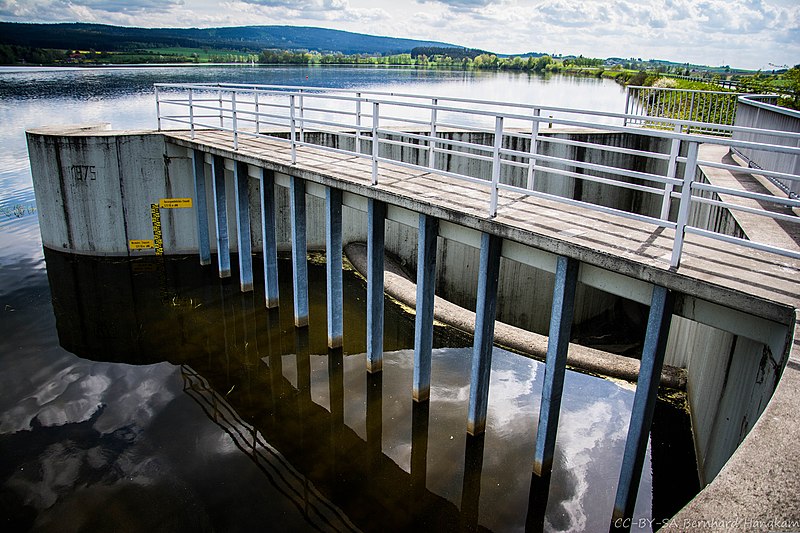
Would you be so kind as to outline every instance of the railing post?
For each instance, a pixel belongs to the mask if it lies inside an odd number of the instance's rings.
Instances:
[[[437,118],[437,113],[438,99],[433,97],[432,102],[431,114],[430,135],[428,161],[428,166],[431,170],[435,168],[435,153],[436,143],[435,139],[437,134],[436,126]]]
[[[537,140],[540,122],[537,118],[541,116],[541,109],[535,108],[533,111],[534,118],[532,122],[530,147],[529,151],[530,155],[529,161],[527,181],[527,189],[532,190],[534,189],[535,170],[537,147]]]
[[[361,94],[360,92],[356,94],[356,126],[355,137],[356,151],[359,155],[361,152],[361,113]]]
[[[260,108],[259,95],[257,91],[254,94],[255,119],[256,123],[255,126],[256,134],[260,134]]]
[[[218,93],[219,109],[219,116],[220,128],[224,128],[223,103],[222,89],[219,89]]]
[[[237,120],[236,97],[236,92],[232,90],[231,95],[232,124],[233,132],[233,147],[235,151],[238,150],[238,127]]]
[[[379,102],[373,102],[372,131],[372,185],[377,185],[378,181],[378,166],[379,144],[378,138],[379,116]]]
[[[489,214],[492,218],[496,216],[498,199],[498,187],[500,175],[500,150],[502,145],[503,131],[503,116],[497,116],[496,119],[494,139],[491,186],[490,205]]]
[[[292,165],[296,164],[296,135],[295,112],[295,95],[290,95],[290,131],[291,153],[291,163]]]
[[[684,174],[680,200],[680,204],[670,266],[676,268],[679,266],[687,223],[691,206],[692,184],[694,180],[697,167],[698,142],[694,141],[688,145],[687,159]]]
[[[304,91],[300,88],[299,100],[299,135],[299,142],[302,144],[304,141],[304,98],[302,92]]]
[[[626,86],[625,91],[626,95],[625,106],[625,113],[623,114],[628,115],[630,112],[630,108],[631,88],[628,86]],[[623,118],[623,126],[627,126],[628,121],[627,116]]]
[[[160,97],[158,85],[154,87],[156,104],[157,118],[157,123],[158,131],[161,131],[162,127],[162,124],[160,108]],[[191,96],[191,91],[190,94]]]
[[[188,96],[189,104],[189,113],[190,125],[191,139],[195,138],[194,110],[193,107],[193,91],[190,87],[189,92],[189,98]]]
[[[678,158],[681,140],[676,138],[671,141],[670,155],[667,172],[667,178],[675,178],[677,169],[677,156]],[[674,185],[668,182],[665,186],[660,217],[663,220],[668,220],[671,204],[671,195],[674,189]],[[682,127],[680,124],[676,124],[673,130],[677,133],[681,133]]]

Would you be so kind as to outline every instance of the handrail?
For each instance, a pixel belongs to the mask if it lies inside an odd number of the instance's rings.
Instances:
[[[695,126],[696,131],[719,135],[730,136],[734,125],[739,93],[728,91],[716,91],[670,88],[647,86],[626,86],[626,95],[625,112],[636,117],[625,121],[635,124],[642,124],[654,127],[663,127],[665,118],[669,121],[688,117],[690,122],[704,123],[701,127]]]
[[[316,87],[184,83],[180,84],[155,84],[159,130],[166,123],[178,124],[194,136],[198,128],[232,132],[234,151],[239,148],[239,136],[270,138],[290,144],[292,165],[297,163],[298,147],[311,147],[372,160],[372,185],[380,183],[379,165],[388,163],[419,169],[486,186],[489,190],[488,217],[497,216],[499,189],[510,190],[675,229],[670,266],[679,267],[684,238],[693,208],[702,202],[693,192],[716,193],[695,183],[698,165],[734,169],[729,165],[698,160],[698,145],[711,142],[736,150],[762,151],[800,157],[800,133],[712,124],[684,119],[653,118],[665,129],[638,128],[627,123],[643,117],[636,115],[454,97],[362,90],[331,89]],[[541,174],[590,182],[600,187],[618,187],[661,197],[660,216],[629,212],[586,201],[558,196],[535,189]],[[649,138],[666,148],[630,149],[590,140],[578,141],[558,139],[549,134],[554,124],[590,132],[626,133]],[[607,163],[608,158],[601,157],[586,161],[576,154],[588,151],[654,159],[667,169],[644,172]],[[483,169],[477,176],[440,168],[436,154],[459,157]],[[352,141],[353,147],[331,147],[313,143],[310,132],[337,133]],[[721,130],[729,133],[769,135],[787,145],[757,142],[695,132]],[[418,151],[417,163],[385,157],[390,145]],[[800,260],[800,252],[773,247],[766,243],[752,243],[751,247]],[[484,143],[448,137],[449,130],[484,135]],[[515,169],[528,169],[524,185],[502,181]],[[568,155],[545,154],[543,146],[561,143]],[[800,176],[781,169],[767,169],[765,173],[779,174],[783,179],[800,181]],[[739,205],[713,199],[714,205],[735,210]],[[512,140],[528,142],[529,148],[513,149]],[[789,207],[800,208],[800,200],[789,199]],[[721,240],[729,242],[729,236],[711,232]],[[678,200],[677,214],[672,204],[673,198]],[[736,196],[736,192],[725,191],[726,196]]]
[[[188,365],[180,365],[180,370],[183,381],[183,391],[200,406],[204,413],[230,437],[231,441],[261,469],[266,473],[273,486],[303,512],[313,529],[341,531],[359,531],[343,511],[321,493],[306,476],[295,469],[286,458],[259,433],[256,427],[246,422],[224,398],[214,390],[207,380]]]

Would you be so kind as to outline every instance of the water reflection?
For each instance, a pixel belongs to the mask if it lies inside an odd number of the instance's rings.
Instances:
[[[253,476],[252,464],[263,477],[257,484],[271,497],[268,501],[235,483],[225,489],[266,507],[260,517],[290,529],[294,519],[323,530],[522,530],[534,523],[550,532],[607,529],[633,395],[629,388],[578,373],[568,373],[553,478],[542,494],[531,493],[531,467],[542,372],[541,364],[497,349],[494,355],[486,436],[468,439],[465,430],[471,340],[437,328],[430,405],[418,406],[411,399],[413,320],[387,303],[387,349],[383,374],[366,374],[362,281],[351,274],[345,277],[345,349],[330,352],[326,345],[323,266],[311,265],[312,327],[302,331],[293,327],[288,263],[282,263],[282,309],[269,311],[253,302],[263,302],[263,294],[240,294],[236,280],[221,284],[210,269],[196,267],[196,258],[170,259],[163,264],[141,261],[88,259],[45,251],[60,343],[85,359],[123,363],[91,362],[70,355],[30,373],[41,378],[12,390],[2,422],[1,448],[25,456],[19,463],[46,473],[41,479],[10,477],[5,486],[45,525],[54,509],[80,516],[107,502],[110,494],[127,496],[128,477],[136,480],[135,487],[159,486],[175,480],[146,477],[149,468],[163,468],[161,448],[168,447],[197,477],[180,478],[194,493],[213,490],[204,484],[228,470],[234,476]],[[215,495],[188,503],[205,513],[209,524],[241,518],[221,506]],[[646,463],[636,516],[651,517],[651,469]],[[160,424],[176,428],[187,447],[181,452],[151,428]],[[196,414],[176,419],[171,412],[189,401],[207,413],[206,422],[198,423]],[[92,487],[102,478],[110,493],[83,492],[82,483]],[[37,449],[23,444],[26,439],[50,441]],[[164,507],[184,505],[172,498],[162,501]],[[132,508],[142,503],[139,495],[128,502]],[[544,504],[529,509],[529,499]]]

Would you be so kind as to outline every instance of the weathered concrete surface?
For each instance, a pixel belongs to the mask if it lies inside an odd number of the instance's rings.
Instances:
[[[160,134],[150,131],[111,131],[99,126],[44,128],[28,132],[28,144],[43,244],[57,250],[98,255],[137,255],[128,250],[129,240],[153,239],[153,229],[149,206],[163,198],[194,197],[193,183],[185,178],[191,175],[190,159],[186,157],[170,158],[170,148]],[[162,213],[163,246],[175,253],[188,253],[197,251],[196,223],[191,209],[169,209]]]
[[[661,530],[671,531],[800,531],[800,410],[800,326],[796,321],[789,359],[773,395],[762,399],[767,405],[733,455],[726,461],[712,481]],[[763,242],[767,242],[790,249],[798,245],[798,225],[791,225],[733,210],[732,215],[745,234]],[[703,172],[712,184],[762,193],[775,193],[774,187],[764,178],[744,170],[739,174],[717,169],[704,168]],[[723,160],[732,156],[717,149],[705,147],[700,152],[702,160]],[[729,369],[724,369],[722,373],[725,382],[735,386],[742,379]],[[728,196],[726,200],[749,206],[758,205],[756,201]],[[708,380],[698,386],[710,387]],[[713,413],[723,418],[726,413]],[[760,372],[751,368],[749,372]]]
[[[797,361],[798,354],[796,349],[769,404],[747,437],[713,481],[703,490],[661,530],[669,531],[800,531],[800,433],[798,414],[800,410],[800,365]]]
[[[575,344],[570,343],[567,362],[569,366],[589,372],[633,382],[637,381],[639,369],[639,360]],[[494,343],[498,345],[543,361],[546,357],[548,337],[497,321],[495,324]],[[387,294],[412,309],[416,308],[416,285],[395,262],[388,257],[385,262],[384,289]],[[475,313],[436,296],[434,306],[434,318],[438,321],[470,334],[474,334]],[[345,254],[353,266],[365,276],[367,265],[366,245],[362,243],[350,243],[344,247]],[[665,366],[662,373],[661,381],[662,385],[677,389],[686,389],[686,372],[679,368]]]
[[[186,132],[168,132],[170,142],[258,165],[368,198],[372,198],[480,231],[493,233],[512,241],[556,254],[575,258],[579,261],[713,302],[722,302],[733,309],[747,309],[749,313],[782,324],[794,323],[794,308],[800,307],[800,260],[777,258],[771,254],[754,250],[741,250],[728,244],[692,235],[686,235],[682,264],[676,271],[668,266],[674,231],[627,219],[620,220],[605,214],[578,207],[565,208],[561,203],[500,190],[498,215],[494,218],[488,217],[489,189],[476,183],[461,182],[422,170],[413,170],[389,164],[380,164],[381,179],[377,186],[371,186],[371,161],[344,154],[333,154],[309,148],[298,148],[298,163],[292,166],[289,144],[269,139],[239,139],[239,151],[233,152],[231,135],[224,132],[198,132],[195,141]]]

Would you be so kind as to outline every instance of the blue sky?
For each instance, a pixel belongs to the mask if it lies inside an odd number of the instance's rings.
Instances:
[[[794,0],[370,0],[0,0],[0,20],[26,22],[75,21],[150,27],[203,27],[266,24],[309,25],[380,35],[437,40],[504,53],[542,52],[583,55],[593,57],[636,57],[769,70],[774,65],[792,65],[800,63],[800,1]]]

